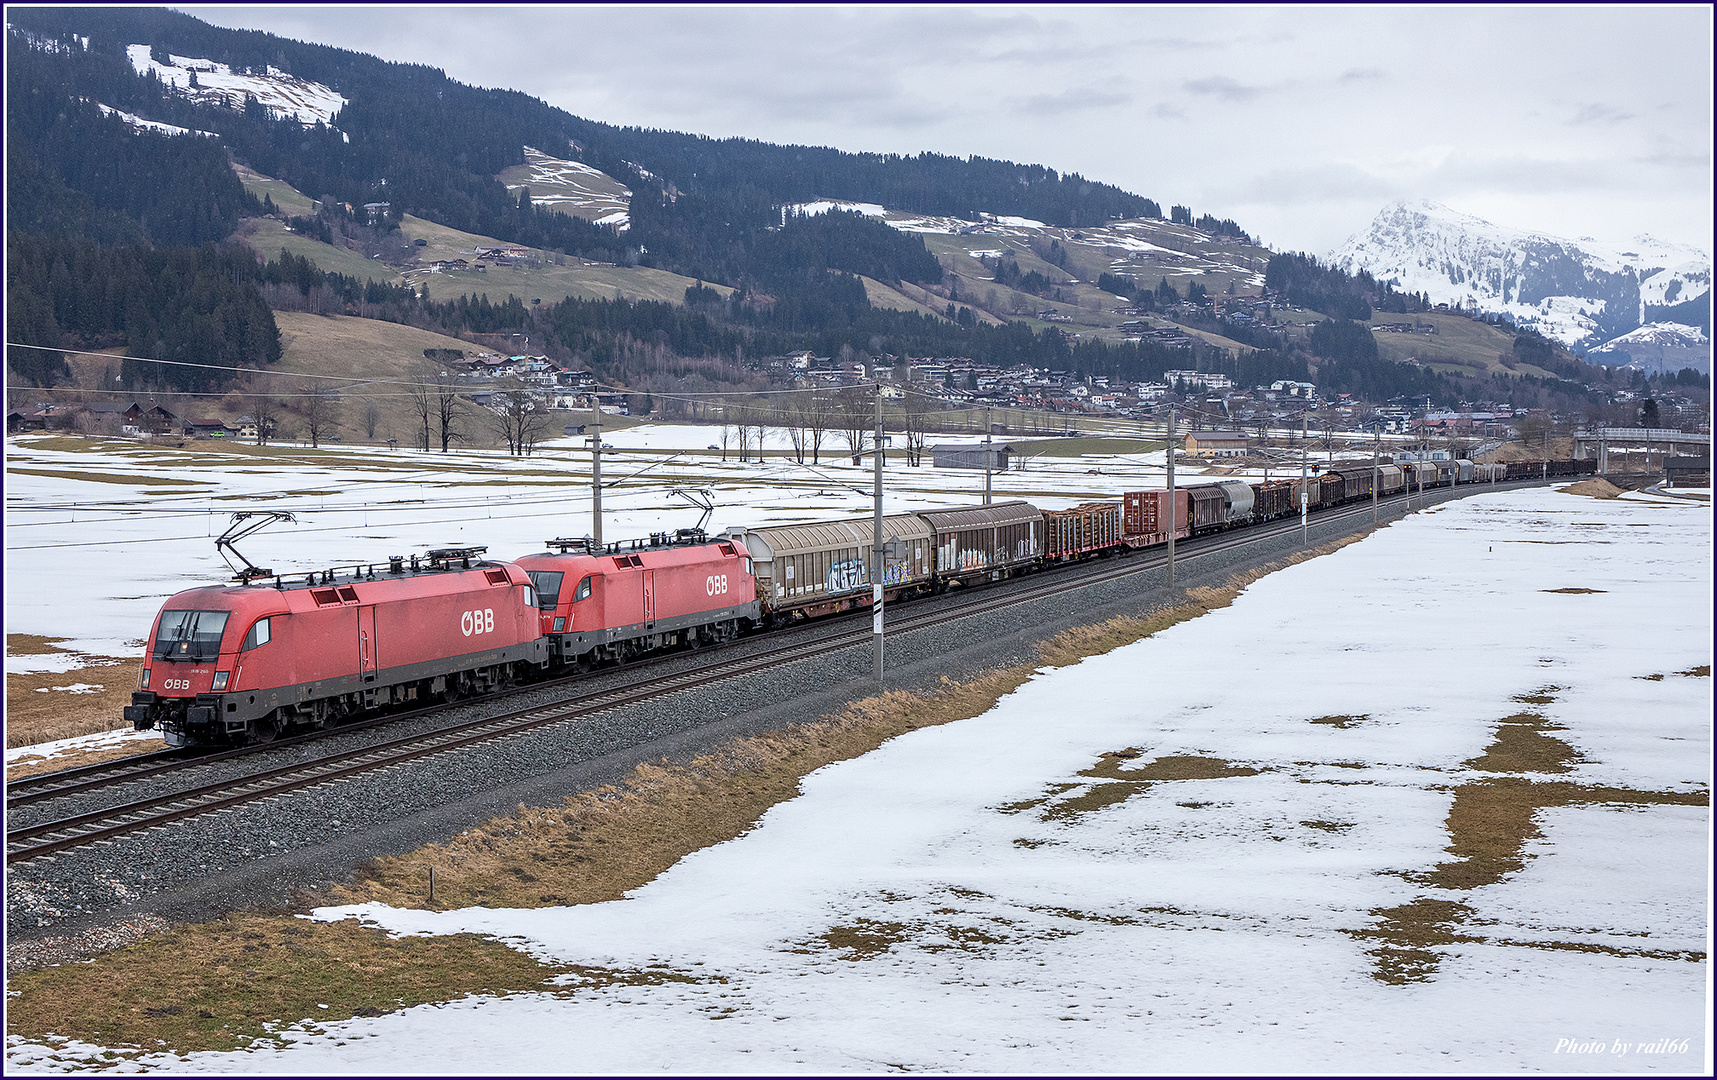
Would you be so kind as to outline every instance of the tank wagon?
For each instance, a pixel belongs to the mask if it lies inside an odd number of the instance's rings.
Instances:
[[[151,628],[139,686],[123,715],[138,730],[160,727],[169,746],[270,740],[293,728],[316,728],[354,713],[387,705],[456,698],[501,687],[548,662],[547,644],[540,635],[536,593],[526,574],[513,564],[475,560],[484,547],[432,550],[427,559],[394,557],[384,566],[355,566],[347,574],[330,570],[296,581],[252,582],[187,590],[169,597]]]
[[[642,653],[683,644],[695,647],[733,639],[760,619],[758,590],[749,553],[738,540],[708,538],[701,530],[684,530],[602,547],[584,539],[548,541],[549,551],[514,560],[534,585],[540,612],[540,632],[547,640],[553,662],[589,668],[603,662],[622,662]]]
[[[1194,536],[1251,523],[1255,494],[1252,486],[1240,481],[1224,481],[1216,483],[1183,487],[1191,504],[1191,531]]]

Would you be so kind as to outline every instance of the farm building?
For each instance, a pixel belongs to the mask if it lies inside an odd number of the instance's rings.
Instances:
[[[990,458],[988,466],[992,471],[1005,471],[1009,469],[1011,459],[1015,451],[1011,445],[995,444],[943,444],[931,448],[934,466],[938,468],[982,470],[986,468],[986,451]]]
[[[1185,437],[1185,450],[1189,455],[1206,456],[1244,456],[1247,450],[1248,439],[1245,433],[1237,431],[1197,431],[1187,433]]]

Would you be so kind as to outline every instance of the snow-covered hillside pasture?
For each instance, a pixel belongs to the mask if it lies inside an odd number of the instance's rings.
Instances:
[[[1173,278],[1194,278],[1213,273],[1238,275],[1252,287],[1261,288],[1265,282],[1251,250],[1217,244],[1214,238],[1200,230],[1156,220],[1123,220],[1075,229],[1055,226],[1024,217],[986,214],[976,221],[947,216],[921,215],[886,208],[879,204],[826,199],[790,206],[792,211],[812,216],[835,209],[872,216],[903,232],[972,236],[974,245],[969,252],[973,257],[1001,255],[1003,249],[995,245],[997,240],[1014,240],[1018,251],[1038,237],[1054,238],[1065,247],[1085,246],[1102,253],[1116,274],[1139,274],[1140,264],[1130,261],[1134,257],[1149,257],[1151,273]],[[1153,236],[1160,240],[1172,236],[1178,246],[1170,247],[1151,241]]]
[[[533,203],[543,208],[570,213],[601,225],[612,225],[623,231],[629,227],[629,203],[632,193],[617,181],[595,168],[577,161],[555,158],[532,147],[524,146],[526,164],[522,177],[504,180],[509,193],[528,187]]]
[[[1601,348],[1603,342],[1653,321],[1669,307],[1711,297],[1711,262],[1709,253],[1643,236],[1619,244],[1586,237],[1573,240],[1498,225],[1427,200],[1386,206],[1365,232],[1355,235],[1329,257],[1332,265],[1350,273],[1367,269],[1378,281],[1392,281],[1401,292],[1423,292],[1434,302],[1477,305],[1479,310],[1509,315],[1518,325],[1533,327],[1571,347]]]
[[[117,116],[131,126],[140,130],[169,135],[188,135],[193,134],[206,137],[218,137],[215,133],[196,129],[189,129],[157,121],[149,120],[96,102],[98,107],[104,115]]]
[[[347,103],[346,99],[330,87],[298,78],[271,66],[261,75],[234,72],[227,64],[205,59],[169,55],[169,64],[155,62],[148,44],[132,44],[126,50],[133,67],[141,75],[153,73],[164,82],[199,100],[221,104],[233,109],[244,109],[246,97],[253,97],[277,117],[293,118],[308,127],[320,123],[331,125],[334,118]],[[194,72],[197,88],[190,86]]]
[[[372,905],[316,911],[318,920],[359,918],[399,934],[488,933],[548,961],[672,977],[453,1004],[287,1031],[287,1049],[133,1062],[187,1072],[783,1072],[1596,1073],[1706,1070],[1708,808],[1690,804],[1710,789],[1711,527],[1708,509],[1628,500],[1602,502],[1542,489],[1471,497],[1395,524],[1362,542],[1257,582],[1229,607],[1069,668],[1045,670],[982,717],[904,735],[865,757],[819,770],[747,835],[695,854],[621,901],[576,908],[426,912]],[[9,1046],[9,1071],[62,1071],[96,1049]],[[1492,822],[1512,812],[1528,825],[1514,847],[1499,851],[1461,807],[1489,801]],[[1528,762],[1515,757],[1523,724],[1554,752]]]

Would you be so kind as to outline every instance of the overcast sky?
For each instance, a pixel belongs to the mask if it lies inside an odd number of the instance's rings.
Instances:
[[[1040,164],[1236,221],[1274,249],[1328,253],[1394,199],[1429,198],[1497,223],[1565,236],[1621,240],[1643,233],[1712,250],[1712,9],[1708,7],[1172,7],[1098,6],[665,7],[184,7],[205,20],[437,67],[462,83],[519,90],[584,117],[612,123],[876,152],[970,154]]]

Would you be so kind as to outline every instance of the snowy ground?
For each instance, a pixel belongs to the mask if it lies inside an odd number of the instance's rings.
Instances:
[[[160,731],[138,731],[130,729],[116,729],[108,731],[4,750],[4,760],[7,766],[25,759],[53,760],[109,750],[128,744],[135,753],[161,748],[162,738]]]
[[[1709,1071],[1709,809],[1650,800],[1710,788],[1711,678],[1681,673],[1711,663],[1711,519],[1708,507],[1587,499],[1542,489],[1472,497],[1394,524],[1368,540],[1254,583],[1233,606],[1071,668],[1047,670],[981,717],[905,736],[862,758],[821,769],[745,837],[699,852],[621,901],[575,908],[427,913],[373,905],[317,912],[318,919],[361,918],[400,934],[490,933],[547,960],[615,969],[668,969],[694,980],[462,1002],[287,1032],[289,1048],[134,1062],[177,1072],[506,1074],[672,1072],[1353,1073]],[[1572,771],[1538,779],[1649,793],[1627,805],[1590,795],[1537,810],[1520,871],[1479,887],[1448,889],[1412,877],[1452,861],[1449,809],[1507,716],[1536,710],[1577,754]],[[1380,956],[1416,947],[1390,937],[1382,912],[1421,900],[1456,902],[1449,944],[1419,948],[1421,981],[1380,982]],[[1175,755],[1225,762],[1220,778],[1141,782],[1127,777]],[[40,1046],[9,1045],[8,1072],[63,1071]]]

